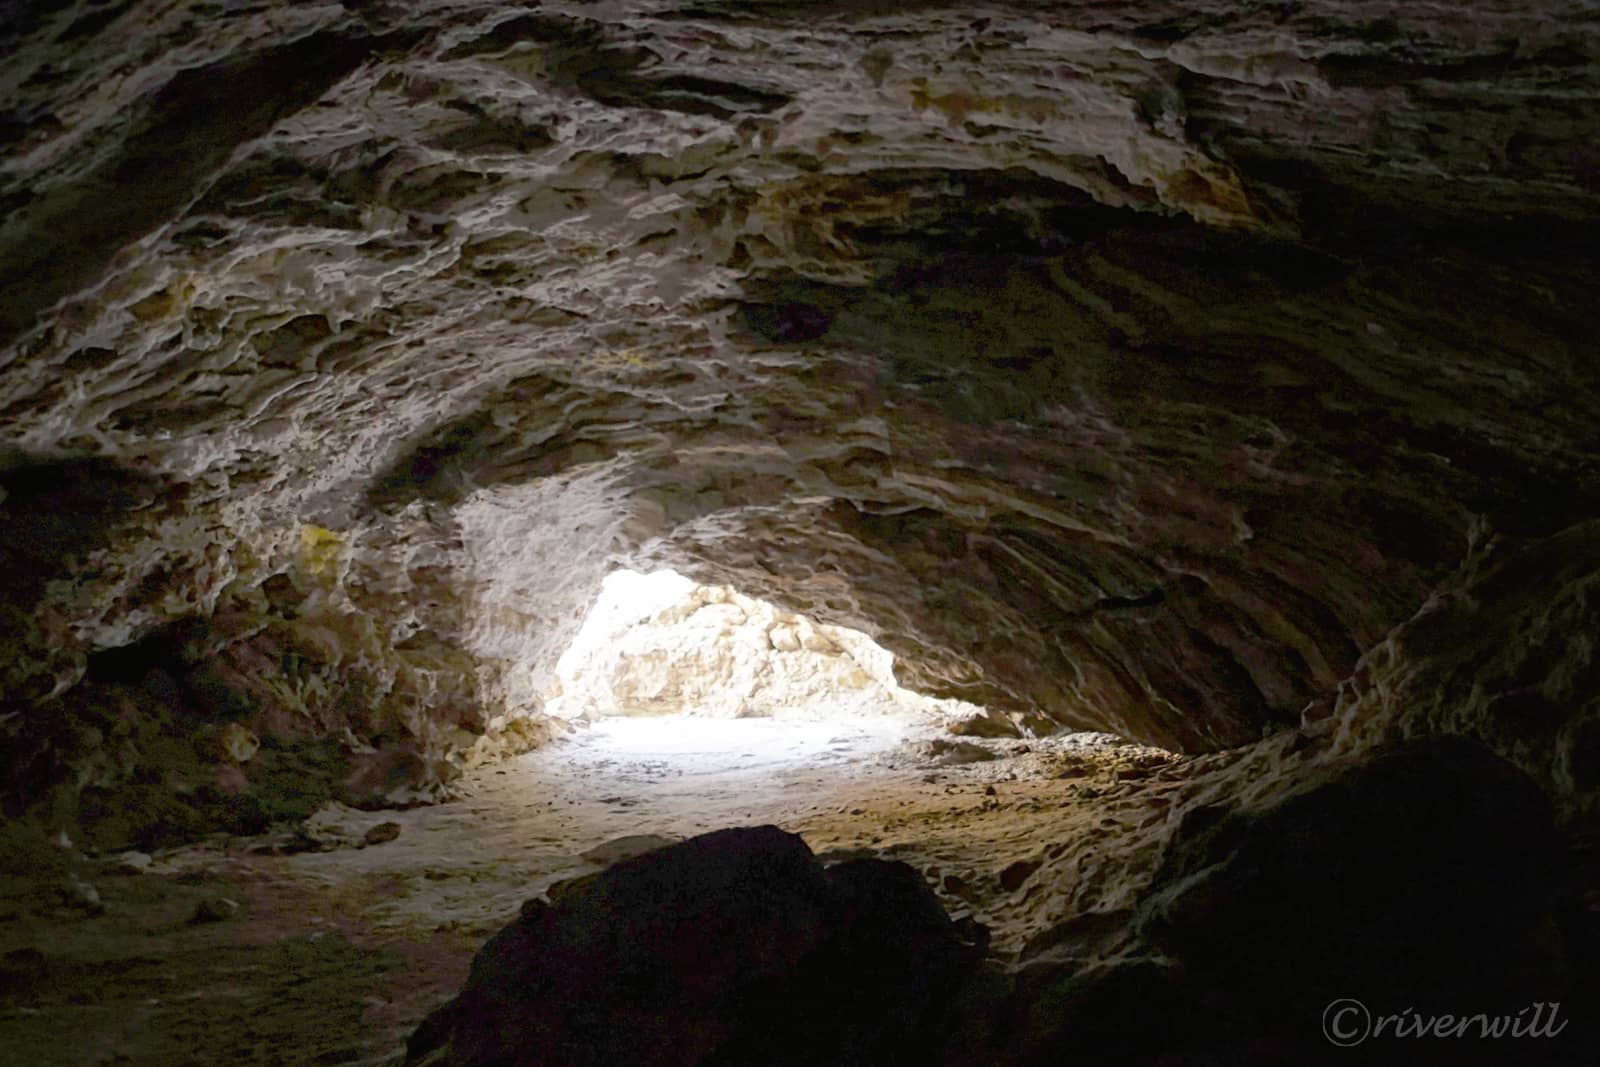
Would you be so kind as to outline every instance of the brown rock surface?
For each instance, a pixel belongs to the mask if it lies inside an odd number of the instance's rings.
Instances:
[[[1457,4],[1003,1],[978,6],[889,0],[560,0],[519,9],[482,1],[23,3],[0,8],[0,770],[4,815],[91,851],[140,848],[154,871],[96,885],[48,849],[40,884],[0,909],[155,943],[118,904],[173,888],[175,845],[223,832],[230,864],[283,874],[296,907],[325,891],[415,923],[446,913],[489,929],[528,881],[594,874],[571,857],[606,840],[762,819],[811,833],[813,847],[904,853],[949,905],[983,912],[1001,957],[1060,994],[1057,1011],[1017,993],[1041,1052],[1134,1005],[1171,1005],[1182,1032],[1204,999],[1170,960],[1124,958],[1134,916],[1176,832],[1204,808],[1244,832],[1301,784],[1405,739],[1467,734],[1517,766],[1548,796],[1568,874],[1545,878],[1578,945],[1594,945],[1594,826],[1600,803],[1600,346],[1600,39],[1589,0]],[[847,671],[833,627],[857,627],[891,651],[900,684],[977,705],[939,767],[929,747],[859,784],[841,767],[679,782],[663,764],[558,766],[524,757],[545,779],[503,786],[500,815],[347,812],[426,803],[482,786],[490,762],[540,747],[567,730],[547,709],[561,656],[611,570],[669,567],[762,607],[773,652]],[[62,983],[26,1031],[32,1049],[70,1032],[85,1061],[110,1054],[72,1014],[101,985]],[[179,933],[188,975],[207,974],[206,946],[278,920],[223,885],[239,916]],[[405,832],[355,859],[301,824],[317,811]],[[6,982],[43,981],[62,968],[18,930],[6,930]],[[1162,748],[1112,751],[1045,736],[1065,726]],[[426,1009],[412,993],[382,1021],[391,1038]],[[241,1033],[279,992],[262,985],[235,1012]],[[204,1026],[211,1014],[182,1008],[138,1016]],[[672,817],[641,825],[643,783]],[[553,856],[528,859],[535,807]],[[346,974],[338,1018],[363,1011]],[[581,835],[540,789],[583,812]],[[101,945],[61,973],[119,958]],[[163,979],[132,967],[141,1002]]]
[[[122,780],[153,757],[137,739],[103,759],[115,704],[152,717],[147,678],[96,679],[97,657],[178,624],[205,631],[177,683],[198,718],[235,717],[271,746],[331,735],[384,753],[356,790],[372,797],[434,794],[464,763],[531,743],[549,671],[608,568],[668,564],[826,622],[860,626],[898,655],[902,682],[1007,711],[1031,729],[1067,723],[1197,752],[1251,740],[1320,702],[1474,552],[1554,537],[1596,511],[1595,223],[1599,206],[1596,37],[1578,2],[1438,9],[1387,5],[754,3],[547,4],[392,3],[359,5],[20,5],[5,17],[0,436],[6,449],[0,569],[15,592],[4,619],[8,759],[34,784],[101,760],[92,780]],[[1565,793],[1593,791],[1592,712],[1502,748]]]

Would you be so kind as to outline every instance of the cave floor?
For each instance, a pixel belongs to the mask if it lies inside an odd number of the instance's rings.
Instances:
[[[711,735],[705,719],[600,724],[535,752],[468,773],[454,802],[402,811],[360,811],[331,805],[301,827],[259,837],[218,839],[158,854],[137,873],[116,856],[93,861],[85,873],[105,904],[99,915],[79,906],[29,907],[49,895],[18,890],[0,927],[0,1048],[29,1064],[387,1063],[421,1017],[455,992],[482,941],[553,883],[594,871],[657,837],[678,838],[725,826],[772,823],[801,835],[824,860],[867,854],[903,860],[922,871],[953,915],[970,914],[992,929],[992,954],[1013,959],[1065,919],[1124,908],[1153,868],[1179,797],[1207,763],[1089,733],[1031,740],[947,738],[923,729],[905,737],[888,724],[726,721]],[[195,922],[196,910],[221,899],[221,919]]]

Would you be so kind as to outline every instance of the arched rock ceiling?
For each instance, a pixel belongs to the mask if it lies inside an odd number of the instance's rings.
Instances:
[[[10,699],[63,702],[109,649],[195,616],[178,659],[268,704],[361,734],[350,693],[436,741],[438,720],[476,736],[506,711],[528,710],[605,569],[664,563],[872,633],[901,656],[904,682],[1009,710],[1024,724],[1096,727],[1187,750],[1239,743],[1328,699],[1359,659],[1493,538],[1532,542],[1596,514],[1600,425],[1593,309],[1600,167],[1596,25],[1587,3],[947,3],[653,0],[511,6],[478,2],[8,4],[0,164],[0,427],[8,452],[6,569],[22,607],[6,616]],[[321,689],[286,665],[286,647],[338,675]]]

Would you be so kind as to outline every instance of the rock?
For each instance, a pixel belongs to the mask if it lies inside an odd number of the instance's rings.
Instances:
[[[1055,923],[1029,937],[1017,959],[1024,964],[1070,964],[1070,969],[1076,969],[1095,962],[1127,955],[1129,946],[1135,943],[1131,930],[1134,916],[1131,908],[1082,912],[1062,922]]]
[[[398,822],[390,821],[385,821],[369,828],[363,835],[363,844],[369,846],[383,844],[397,839],[401,832],[402,828]]]
[[[449,1051],[438,1063],[466,1065],[564,1063],[586,1055],[594,1062],[696,1063],[733,1033],[732,1004],[737,996],[791,970],[821,939],[827,894],[822,872],[800,839],[768,829],[717,833],[626,860],[532,914],[520,917],[487,943],[459,997],[425,1021],[408,1042],[409,1063],[441,1047]],[[652,1018],[652,1010],[668,1009],[681,1023],[664,1027]],[[535,1010],[538,1026],[524,1020]]]
[[[1397,746],[1363,763],[1324,768],[1262,809],[1191,808],[1137,909],[1082,913],[1033,936],[1004,984],[990,987],[986,1003],[968,1006],[943,1067],[1085,1062],[1139,1065],[1245,1065],[1429,1062],[1493,1065],[1515,1062],[1559,1067],[1596,1062],[1596,1032],[1583,1026],[1594,978],[1578,971],[1595,943],[1595,931],[1568,882],[1549,803],[1528,777],[1481,746],[1461,738],[1436,738]],[[1515,1013],[1540,1002],[1571,1007],[1562,1038],[1520,1044],[1452,1042],[1429,1049],[1392,1037],[1357,1049],[1333,1048],[1322,1032],[1323,1012],[1337,998],[1357,998],[1372,1014]],[[1017,888],[1027,879],[1018,865],[1001,874],[1002,886]]]
[[[583,639],[561,656],[558,666],[560,695],[546,709],[563,718],[687,711],[710,718],[740,718],[787,714],[878,715],[887,707],[921,714],[948,704],[904,691],[894,679],[891,656],[864,634],[817,624],[725,586],[699,585],[671,571],[648,574],[620,571],[607,577],[585,623]]]
[[[944,728],[953,735],[995,739],[1016,737],[1019,731],[1016,725],[1000,711],[986,708],[982,713],[949,720]]]
[[[375,808],[394,805],[393,795],[406,789],[409,783],[428,780],[429,763],[410,742],[389,742],[372,751],[357,753],[349,759],[341,786],[341,799],[355,807]]]
[[[261,743],[258,737],[238,722],[229,722],[219,732],[217,738],[218,749],[222,757],[236,764],[242,764],[253,758],[260,748]]]
[[[114,859],[117,869],[123,873],[141,873],[149,869],[153,861],[152,857],[147,853],[136,851],[120,853]]]
[[[1517,546],[1486,566],[1470,597],[1453,598],[1408,623],[1402,638],[1410,655],[1399,665],[1403,696],[1393,702],[1401,729],[1409,736],[1465,732],[1490,744],[1533,777],[1554,798],[1562,824],[1576,828],[1600,826],[1600,660],[1593,635],[1600,634],[1600,521],[1593,520],[1568,528],[1555,537]],[[1380,691],[1394,684],[1386,679],[1371,679]]]
[[[588,886],[595,882],[598,877],[598,873],[591,873],[570,878],[558,880],[548,886],[545,892],[549,902],[557,902],[576,891]],[[523,903],[523,909],[525,914],[533,901]]]
[[[678,839],[664,837],[652,834],[642,834],[622,837],[605,842],[581,853],[580,857],[589,862],[602,865],[609,865],[638,855],[674,844]]]
[[[231,898],[216,896],[202,899],[196,906],[189,920],[190,924],[195,925],[223,921],[234,917],[240,909],[240,904]]]
[[[985,953],[988,932],[974,922],[952,923],[918,873],[906,864],[878,859],[858,859],[827,868],[826,877],[833,896],[823,943],[803,960],[797,974],[782,996],[767,999],[764,1019],[759,1013],[745,1019],[740,1035],[718,1052],[722,1062],[808,1067],[814,1064],[918,1064],[930,1062],[945,1035],[949,1005]]]
[[[1383,1014],[1513,1014],[1537,1002],[1579,1005],[1588,993],[1573,979],[1584,927],[1558,877],[1563,861],[1547,801],[1527,776],[1472,741],[1446,736],[1396,747],[1357,765],[1326,769],[1258,811],[1191,808],[1136,912],[1087,913],[1030,940],[994,1021],[969,1026],[979,1036],[945,1067],[1066,1062],[1245,1065],[1419,1062],[1564,1065],[1594,1063],[1595,1032],[1581,1030],[1577,1008],[1563,1040],[1531,1041],[1519,1047],[1457,1041],[1435,1048],[1375,1038],[1359,1049],[1332,1048],[1322,1031],[1323,1010],[1340,998],[1358,999],[1374,1018]]]
[[[986,747],[972,742],[935,739],[927,744],[926,750],[934,766],[954,766],[994,760],[998,758],[996,753]]]
[[[1015,1020],[1012,1031],[1000,1035],[999,1048],[986,1048],[986,1062],[1037,1065],[1092,1062],[1124,1065],[1173,1063],[1239,1067],[1257,1062],[1243,1057],[1211,1060],[1202,1050],[1227,1029],[1228,1020],[1220,1020],[1176,966],[1147,958],[1136,958],[1078,967],[1045,964],[1026,968],[1015,977],[1015,992],[1001,1016]],[[976,1062],[961,1067],[980,1067]]]
[[[796,630],[800,646],[806,651],[826,655],[833,655],[839,652],[838,647],[807,620],[802,619],[798,624]]]
[[[857,860],[824,870],[799,838],[770,827],[718,831],[624,860],[546,905],[534,902],[482,949],[459,996],[425,1020],[407,1042],[407,1064],[443,1067],[528,1067],[559,1064],[620,1065],[895,1063],[930,1054],[940,1031],[940,1013],[982,950],[957,931],[912,868],[879,860]]]
[[[1188,813],[1140,908],[1140,932],[1155,945],[1253,1004],[1310,1007],[1340,996],[1360,996],[1372,1004],[1423,1010],[1486,1010],[1511,1001],[1562,1000],[1569,991],[1561,896],[1562,848],[1552,825],[1550,803],[1526,776],[1481,746],[1458,737],[1408,743],[1355,767],[1329,773],[1264,811],[1248,814],[1203,808]]]

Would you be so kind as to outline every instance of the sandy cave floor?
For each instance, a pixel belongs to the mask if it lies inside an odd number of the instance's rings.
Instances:
[[[673,718],[605,721],[535,752],[468,774],[459,801],[399,812],[327,807],[300,829],[256,838],[219,839],[157,855],[138,872],[116,856],[95,860],[84,874],[105,905],[101,914],[71,903],[41,911],[1,901],[0,972],[0,1064],[388,1064],[420,1017],[454,993],[480,943],[515,915],[522,901],[651,843],[643,835],[674,839],[725,826],[772,823],[801,835],[824,860],[864,854],[904,860],[922,871],[953,915],[971,914],[992,929],[992,954],[1011,959],[1064,917],[1122,907],[1154,864],[1172,805],[1201,763],[1094,733],[1026,740],[956,739],[886,721],[818,722]],[[197,908],[224,917],[196,923]]]

